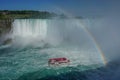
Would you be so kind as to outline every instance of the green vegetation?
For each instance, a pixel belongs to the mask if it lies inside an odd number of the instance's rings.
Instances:
[[[58,15],[54,13],[52,13],[45,11],[41,11],[27,10],[13,10],[15,11],[9,10],[0,10],[0,19],[38,19],[36,18],[40,19],[38,18],[43,19],[55,18],[54,17],[65,19],[70,17],[68,16],[67,16],[64,14]],[[73,17],[76,18],[81,19],[84,17],[78,16],[77,17]]]
[[[57,16],[57,14],[44,11],[39,11],[25,10],[21,10],[23,11],[18,10],[14,11],[4,10],[0,10],[0,19],[22,19],[26,18],[24,19],[31,18],[39,18],[43,19],[55,17]]]

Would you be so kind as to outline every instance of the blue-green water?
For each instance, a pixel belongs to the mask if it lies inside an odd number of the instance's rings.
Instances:
[[[3,48],[3,45],[0,49],[0,80],[12,80],[16,79],[25,80],[33,80],[40,79],[51,76],[55,76],[67,73],[69,73],[73,72],[73,75],[74,73],[76,77],[80,75],[79,74],[77,75],[75,71],[79,72],[83,72],[83,71],[97,68],[101,66],[101,65],[91,63],[87,62],[88,60],[84,58],[83,57],[83,61],[80,61],[81,59],[75,60],[75,58],[73,58],[69,54],[70,50],[69,52],[67,47],[67,49],[63,48],[65,49],[58,47],[59,48],[55,47],[47,48],[44,47],[44,49],[40,47],[36,46],[38,47],[29,46],[23,47],[10,45]],[[49,67],[47,63],[48,63],[48,59],[54,57],[64,57],[62,56],[69,58],[71,60],[71,64],[68,66],[55,66]],[[64,56],[63,52],[68,51]],[[67,76],[71,77],[72,76],[67,75],[66,78]],[[72,56],[74,57],[74,55]],[[79,57],[80,58],[80,54]],[[81,57],[82,59],[82,55]],[[68,80],[70,80],[69,78]]]
[[[103,62],[101,58],[100,52],[98,51],[97,47],[92,38],[86,31],[84,27],[86,25],[80,24],[81,20],[76,19],[70,20],[54,20],[28,19],[20,19],[16,20],[15,20],[13,24],[12,35],[8,36],[12,38],[12,42],[10,44],[6,45],[1,45],[0,48],[0,80],[87,80],[88,76],[91,77],[92,72],[93,71],[89,71],[91,72],[90,74],[88,70],[93,70],[103,66]],[[65,57],[71,60],[70,65],[66,66],[55,66],[49,67],[48,64],[48,59],[52,58],[56,58],[59,57]],[[86,19],[81,22],[86,22]]]

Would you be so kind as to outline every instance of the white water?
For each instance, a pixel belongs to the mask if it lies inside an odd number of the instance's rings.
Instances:
[[[46,20],[34,19],[36,20],[27,19],[23,19],[25,20],[15,20],[13,24],[14,28],[13,26],[13,36],[28,37],[28,36],[31,37],[40,37],[42,39],[46,37],[47,31],[47,24]]]
[[[52,44],[62,44],[60,43],[64,42],[69,44],[70,42],[73,46],[73,44],[82,45],[83,48],[85,42],[85,45],[87,42],[87,46],[89,44],[91,44],[90,38],[87,33],[86,34],[82,28],[84,26],[79,25],[81,21],[81,20],[76,19],[64,20],[65,19],[60,20],[56,20],[40,19],[16,19],[13,24],[13,31],[12,29],[13,33],[13,38],[18,37],[25,38],[29,39],[26,41],[30,41],[30,39],[34,39],[46,41]],[[84,19],[83,22],[86,22]],[[83,42],[84,40],[84,43]]]

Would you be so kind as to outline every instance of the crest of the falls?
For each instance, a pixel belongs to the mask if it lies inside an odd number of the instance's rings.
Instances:
[[[38,37],[42,39],[46,37],[47,31],[47,21],[46,20],[34,19],[18,19],[14,21],[13,26],[13,36],[16,37],[14,36],[25,37]]]

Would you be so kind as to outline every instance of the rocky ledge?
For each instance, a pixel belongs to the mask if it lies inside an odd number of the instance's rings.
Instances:
[[[11,19],[0,19],[0,42],[2,42],[2,40],[5,40],[6,42],[7,38],[5,38],[6,35],[10,33],[12,26],[12,22],[15,20]]]

